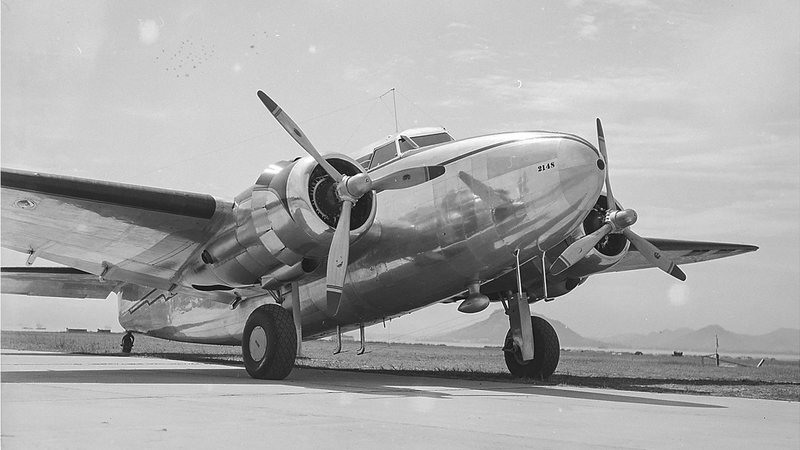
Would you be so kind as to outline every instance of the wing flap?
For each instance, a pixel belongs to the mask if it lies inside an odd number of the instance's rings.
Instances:
[[[113,289],[116,283],[102,280],[97,276],[77,269],[69,268],[10,267],[0,269],[0,291],[4,294],[12,294],[51,297],[105,299]]]

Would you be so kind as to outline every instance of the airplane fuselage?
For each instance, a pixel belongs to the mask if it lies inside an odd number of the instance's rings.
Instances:
[[[529,260],[563,241],[578,227],[600,195],[605,173],[602,157],[592,144],[574,135],[548,132],[515,132],[475,137],[408,152],[401,158],[369,171],[373,179],[406,167],[440,165],[445,167],[445,174],[426,183],[399,191],[386,190],[377,194],[375,220],[370,228],[353,242],[341,307],[335,316],[326,308],[324,267],[319,267],[300,281],[300,292],[303,336],[313,337],[331,333],[339,326],[345,330],[373,323],[409,312],[464,292],[470,283],[490,281],[515,268],[514,252],[519,249],[520,261]],[[119,291],[120,321],[123,328],[173,340],[239,345],[245,322],[252,311],[263,304],[273,302],[273,296],[267,293],[245,296],[231,305],[231,292],[198,292],[185,285],[172,292],[152,290],[127,284]],[[283,307],[292,308],[287,300]]]

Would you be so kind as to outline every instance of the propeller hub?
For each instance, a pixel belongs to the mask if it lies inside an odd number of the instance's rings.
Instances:
[[[607,214],[606,221],[614,227],[614,231],[618,231],[629,227],[636,223],[638,216],[634,210],[630,209],[626,209],[621,211],[609,211]]]
[[[359,173],[352,176],[344,176],[341,182],[338,183],[336,190],[338,197],[343,201],[349,201],[354,203],[364,195],[372,190],[373,186],[372,180],[367,173]]]

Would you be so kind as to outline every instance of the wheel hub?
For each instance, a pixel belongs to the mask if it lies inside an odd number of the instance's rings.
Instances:
[[[251,358],[255,361],[261,361],[265,356],[267,348],[267,338],[266,331],[261,326],[257,326],[251,331],[249,342],[249,349]]]
[[[524,366],[531,362],[532,361],[526,361],[523,359],[521,349],[516,345],[514,345],[512,353],[517,363]]]

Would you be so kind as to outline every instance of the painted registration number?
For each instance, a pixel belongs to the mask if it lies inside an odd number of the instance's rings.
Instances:
[[[541,164],[537,166],[537,172],[542,172],[556,167],[556,163],[555,161],[551,161],[544,164]]]

